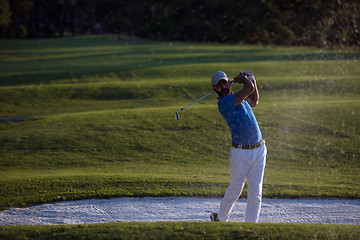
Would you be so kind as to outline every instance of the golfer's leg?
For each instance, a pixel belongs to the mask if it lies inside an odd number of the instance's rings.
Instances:
[[[219,220],[223,222],[227,221],[230,213],[235,203],[239,197],[243,189],[246,177],[247,170],[249,165],[247,155],[243,154],[243,150],[239,149],[231,148],[229,160],[230,166],[230,183],[228,187],[221,203],[218,215]]]
[[[247,205],[245,219],[246,222],[257,222],[259,217],[261,207],[262,197],[262,190],[264,170],[266,162],[266,146],[264,145],[254,150],[254,155],[255,159],[253,161],[248,174],[247,185]]]

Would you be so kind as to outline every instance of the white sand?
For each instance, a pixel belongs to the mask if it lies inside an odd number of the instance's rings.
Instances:
[[[211,212],[218,211],[221,199],[217,198],[177,197],[157,198],[148,197],[144,198],[131,198],[95,199],[55,203],[56,204],[47,204],[23,208],[9,208],[8,210],[0,212],[0,225],[38,225],[61,224],[82,224],[112,222],[131,221],[147,222],[158,221],[210,221],[209,216]],[[259,222],[311,223],[342,224],[360,224],[360,199],[355,199],[351,200],[345,199],[341,200],[337,199],[316,200],[302,199],[263,199],[262,207]],[[230,222],[240,222],[244,221],[244,214],[246,206],[246,199],[239,199],[235,205],[232,212]]]

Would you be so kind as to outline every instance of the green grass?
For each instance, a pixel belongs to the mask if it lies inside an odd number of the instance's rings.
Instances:
[[[186,222],[176,223],[172,222],[154,223],[131,223],[114,223],[83,225],[34,226],[0,226],[0,239],[328,239],[347,239],[345,240],[357,239],[360,235],[360,230],[359,226],[343,225],[299,224],[286,224],[264,223],[260,224],[248,223],[220,223]]]
[[[241,70],[251,69],[255,72],[260,92],[260,105],[254,109],[268,148],[268,155],[264,183],[264,197],[317,197],[360,198],[360,122],[360,72],[359,65],[360,53],[349,49],[330,50],[304,47],[271,47],[117,40],[108,37],[98,38],[80,38],[19,40],[0,40],[0,117],[22,116],[29,117],[25,121],[0,123],[0,209],[62,200],[127,196],[223,196],[229,179],[228,155],[231,139],[227,126],[217,110],[215,94],[181,112],[179,121],[174,120],[174,112],[211,91],[210,76],[215,70],[225,70],[231,78]]]

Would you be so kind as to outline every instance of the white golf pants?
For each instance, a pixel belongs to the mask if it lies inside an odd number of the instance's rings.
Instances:
[[[243,149],[239,149],[231,147],[229,159],[230,167],[230,183],[222,200],[218,215],[219,220],[223,222],[228,221],[230,213],[235,203],[241,194],[246,180],[247,178],[247,204],[245,218],[245,222],[257,222],[260,213],[262,197],[262,188],[264,171],[266,160],[267,149],[264,143],[263,145],[253,150]]]

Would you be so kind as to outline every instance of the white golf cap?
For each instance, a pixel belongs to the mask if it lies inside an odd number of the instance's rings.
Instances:
[[[228,81],[228,77],[227,76],[224,72],[220,71],[216,71],[212,76],[211,80],[212,84],[212,85],[216,85],[220,80],[224,79],[224,80]]]

